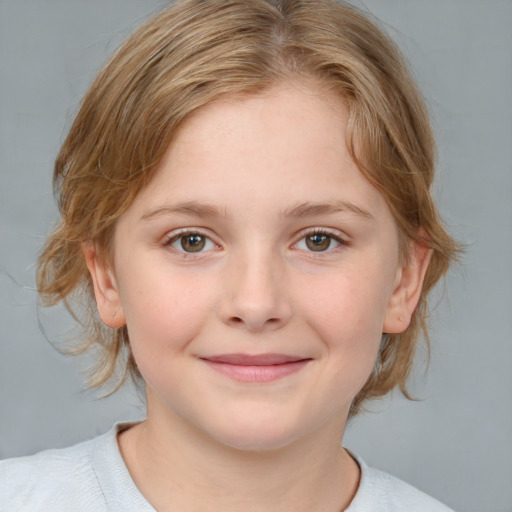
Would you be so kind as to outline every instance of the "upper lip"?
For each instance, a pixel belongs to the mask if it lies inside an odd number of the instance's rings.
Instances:
[[[310,358],[293,355],[279,354],[274,354],[271,353],[267,354],[254,355],[242,354],[225,354],[201,357],[203,359],[212,362],[245,366],[261,366],[282,364],[300,361],[310,359]]]

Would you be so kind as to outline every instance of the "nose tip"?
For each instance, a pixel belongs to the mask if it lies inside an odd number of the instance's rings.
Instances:
[[[269,263],[249,266],[247,262],[236,272],[232,272],[229,278],[225,279],[223,285],[224,291],[221,304],[220,315],[223,322],[233,327],[242,328],[252,332],[257,332],[263,330],[275,330],[287,323],[291,315],[291,305],[287,295],[285,280],[279,269]]]

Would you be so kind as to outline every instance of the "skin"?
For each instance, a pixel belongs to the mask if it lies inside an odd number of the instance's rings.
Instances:
[[[405,331],[416,306],[430,255],[426,249],[413,246],[410,262],[400,263],[397,227],[384,199],[361,174],[344,145],[348,111],[340,98],[317,93],[307,84],[282,84],[256,97],[220,101],[200,109],[185,121],[161,162],[155,176],[117,223],[111,263],[106,262],[91,242],[83,246],[93,281],[100,315],[106,324],[117,328],[127,323],[133,355],[146,382],[148,418],[119,435],[119,447],[134,481],[151,504],[160,511],[171,510],[218,510],[275,511],[340,511],[348,506],[358,487],[359,467],[341,446],[350,404],[369,376],[377,356],[382,333]],[[306,361],[298,371],[268,382],[242,382],[212,369],[206,359],[223,354],[270,354],[292,355]],[[187,253],[187,242],[197,242],[202,250]]]

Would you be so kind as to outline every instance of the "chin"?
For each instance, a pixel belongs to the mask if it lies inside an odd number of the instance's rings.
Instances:
[[[279,450],[285,448],[290,445],[301,436],[293,426],[280,426],[270,421],[266,421],[258,424],[253,423],[249,425],[245,422],[242,424],[233,422],[228,429],[218,429],[215,433],[211,432],[210,435],[220,443],[236,450],[251,452],[266,452]]]
[[[281,450],[292,444],[294,439],[279,437],[259,436],[261,437],[250,437],[252,438],[246,436],[235,439],[225,439],[224,444],[229,447],[236,450],[246,452],[269,452]]]

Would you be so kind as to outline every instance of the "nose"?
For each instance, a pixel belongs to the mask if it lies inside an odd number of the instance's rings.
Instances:
[[[270,254],[255,253],[255,251],[247,251],[253,254],[242,254],[237,258],[232,258],[227,267],[221,287],[223,291],[219,309],[219,314],[223,322],[231,326],[241,328],[251,332],[255,332],[278,329],[288,322],[292,314],[292,309],[288,294],[285,272],[282,264]]]

